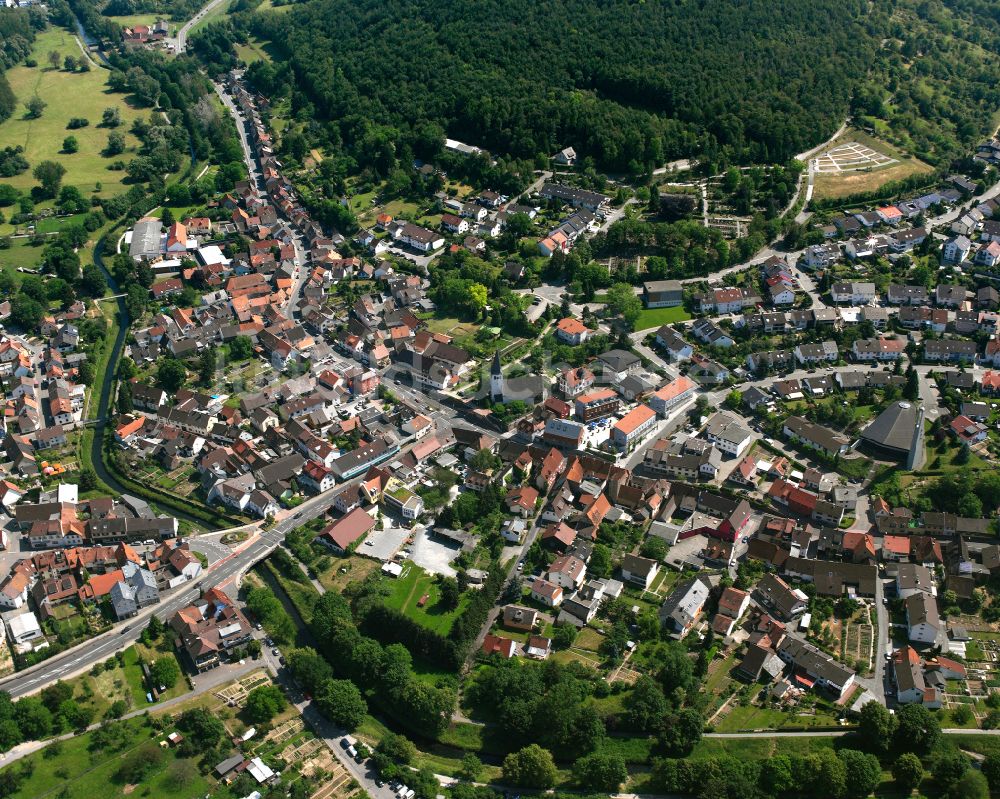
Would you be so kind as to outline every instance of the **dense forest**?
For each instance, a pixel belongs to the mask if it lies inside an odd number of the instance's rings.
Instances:
[[[439,0],[315,0],[279,14],[258,13],[251,24],[258,36],[272,40],[283,52],[300,90],[292,96],[299,108],[335,123],[326,129],[331,145],[357,149],[376,127],[393,146],[405,141],[420,158],[437,155],[420,149],[444,133],[520,159],[545,156],[569,144],[609,169],[637,171],[692,152],[723,153],[728,161],[782,162],[833,132],[847,115],[852,87],[863,78],[875,54],[874,40],[863,24],[868,5],[860,0],[706,0],[665,3],[484,0],[456,5]]]
[[[199,34],[193,48],[213,73],[236,65],[232,43],[253,34],[274,44],[275,63],[253,63],[248,76],[268,97],[291,96],[293,115],[309,124],[309,140],[357,167],[386,178],[395,159],[438,159],[444,134],[487,148],[501,158],[538,162],[568,144],[603,169],[639,174],[676,157],[698,156],[709,171],[736,163],[782,163],[826,138],[848,116],[932,165],[943,168],[996,126],[1000,95],[1000,13],[990,0],[902,0],[874,4],[825,0],[681,0],[665,3],[480,0],[455,7],[438,0],[306,0],[280,12],[261,10],[259,0],[240,0],[228,20]]]
[[[947,167],[950,160],[965,154],[975,140],[996,130],[1000,101],[1000,6],[990,0],[899,0],[890,4],[873,4],[867,23],[870,34],[884,42],[871,66],[868,79],[856,85],[850,109],[859,123],[865,123],[917,157],[936,166]]]

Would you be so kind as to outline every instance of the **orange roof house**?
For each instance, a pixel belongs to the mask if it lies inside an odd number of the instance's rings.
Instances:
[[[80,600],[83,602],[99,600],[110,593],[111,589],[116,583],[123,582],[125,578],[123,571],[120,568],[107,573],[96,575],[90,575],[88,582],[83,585],[78,592]]]
[[[181,223],[175,222],[168,228],[166,246],[168,251],[186,250],[188,245],[187,228]]]

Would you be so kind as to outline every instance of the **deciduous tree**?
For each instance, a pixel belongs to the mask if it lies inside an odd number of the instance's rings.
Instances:
[[[915,754],[907,752],[900,755],[892,765],[892,774],[894,780],[904,795],[909,795],[914,789],[918,787],[924,776],[924,771],[921,761]],[[1000,768],[1000,756],[996,762]],[[986,769],[984,761],[984,773]],[[1000,777],[1000,770],[997,775]]]
[[[555,784],[557,773],[555,764],[550,752],[536,744],[531,744],[518,751],[510,754],[504,759],[502,768],[504,781],[520,787],[539,789],[549,789]]]
[[[39,183],[44,196],[48,198],[54,198],[58,194],[62,179],[66,172],[65,167],[60,163],[49,160],[44,160],[36,165],[32,174]]]
[[[352,731],[360,725],[367,712],[367,705],[358,688],[349,680],[342,680],[330,679],[321,684],[315,697],[316,705],[324,715],[340,727]]]

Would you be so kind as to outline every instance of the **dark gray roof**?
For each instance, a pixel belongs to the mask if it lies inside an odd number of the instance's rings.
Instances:
[[[864,440],[881,447],[902,452],[908,452],[911,447],[917,422],[920,417],[920,411],[919,406],[906,402],[894,402],[864,429],[861,436]]]
[[[622,371],[639,362],[640,358],[632,353],[621,349],[612,349],[598,356],[598,360],[606,364],[615,371]]]

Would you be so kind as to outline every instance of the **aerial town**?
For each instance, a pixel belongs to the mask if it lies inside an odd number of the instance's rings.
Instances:
[[[241,43],[239,65],[214,70],[196,112],[232,132],[233,161],[198,162],[192,137],[189,173],[144,206],[141,181],[120,217],[101,217],[75,242],[62,220],[91,215],[88,204],[39,212],[25,193],[0,221],[0,402],[0,797],[126,795],[236,799],[487,799],[540,791],[592,796],[981,796],[1000,787],[1000,327],[1000,138],[987,138],[943,169],[915,171],[880,194],[847,182],[906,160],[858,119],[787,166],[702,168],[694,158],[667,162],[640,179],[596,170],[583,142],[562,142],[515,185],[505,157],[453,138],[435,141],[435,157],[405,149],[408,189],[395,194],[344,173],[329,152],[288,145],[308,124],[266,93],[260,30]],[[188,46],[214,68],[204,18],[233,13],[216,0],[189,18],[116,14],[122,24],[101,45],[83,36],[87,15],[68,41],[84,61],[142,90],[127,64],[182,63]],[[179,121],[161,97],[163,123],[134,119],[128,144],[144,159]],[[38,13],[37,3],[9,3],[0,13]],[[39,246],[33,266],[13,260],[26,246]]]

